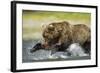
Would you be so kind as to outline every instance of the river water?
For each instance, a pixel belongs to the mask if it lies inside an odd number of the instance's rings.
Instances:
[[[71,54],[72,55],[68,55],[68,52],[57,52],[51,55],[51,50],[45,50],[41,49],[36,51],[37,52],[30,53],[30,49],[32,49],[33,48],[35,44],[37,44],[38,41],[36,40],[23,40],[22,56],[22,62],[25,63],[36,62],[51,61],[60,61],[67,60],[65,61],[72,60],[84,60],[89,59],[92,57],[87,53],[88,54],[84,53],[84,50],[79,46],[75,43],[70,45],[70,48],[69,46],[68,50]]]

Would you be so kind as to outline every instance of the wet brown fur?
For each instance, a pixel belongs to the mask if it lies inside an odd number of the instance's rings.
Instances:
[[[49,45],[49,46],[57,44],[59,44],[59,45],[64,43],[68,44],[71,43],[69,44],[74,43],[78,43],[82,45],[87,41],[90,41],[91,37],[90,34],[91,36],[90,32],[91,34],[90,30],[91,29],[84,24],[80,24],[72,25],[68,22],[64,21],[62,22],[55,22],[51,23],[44,28],[43,32],[42,36],[43,34],[43,38],[45,42],[45,45]]]

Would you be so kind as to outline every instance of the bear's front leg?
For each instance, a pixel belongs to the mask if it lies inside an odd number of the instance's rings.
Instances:
[[[57,47],[57,49],[61,48],[62,42],[60,38],[59,41],[55,44],[54,45],[56,49]]]
[[[60,38],[59,38],[58,42],[54,45],[57,46],[61,46],[62,44],[62,42],[63,44],[66,38],[64,36]]]

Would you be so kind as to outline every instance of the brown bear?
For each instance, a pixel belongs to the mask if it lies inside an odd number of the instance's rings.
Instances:
[[[45,47],[47,47],[48,49],[49,46],[58,45],[66,44],[67,48],[68,46],[69,45],[72,43],[80,43],[78,44],[82,45],[86,42],[90,42],[91,36],[90,28],[88,27],[86,26],[88,25],[82,24],[71,25],[69,22],[65,21],[61,21],[63,22],[55,22],[51,23],[44,28],[43,32],[42,36],[43,34],[44,43]]]

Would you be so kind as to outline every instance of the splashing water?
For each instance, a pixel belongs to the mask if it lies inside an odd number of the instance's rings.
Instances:
[[[71,56],[87,56],[87,55],[81,46],[77,43],[72,43],[74,44],[71,44],[67,50],[67,51],[71,53]]]
[[[30,46],[26,48],[24,48],[23,53],[23,62],[33,62],[47,60],[56,60],[60,59],[58,60],[64,59],[68,60],[71,59],[69,60],[79,59],[77,60],[81,59],[86,58],[84,59],[89,59],[90,58],[89,54],[87,54],[85,53],[83,48],[77,43],[75,43],[71,44],[67,49],[66,47],[66,51],[62,52],[57,52],[53,54],[50,54],[53,52],[50,50],[45,50],[41,49],[36,51],[32,53],[30,53],[30,49],[29,48],[32,48],[32,44],[31,47]],[[70,56],[69,54],[70,52]]]

